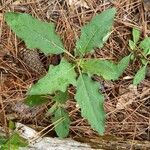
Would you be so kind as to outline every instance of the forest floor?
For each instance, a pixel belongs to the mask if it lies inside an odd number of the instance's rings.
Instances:
[[[51,1],[47,0],[22,0],[18,1],[8,0],[1,0],[0,3],[0,126],[4,127],[6,132],[8,131],[8,121],[11,120],[24,123],[24,124],[32,126],[40,130],[49,126],[50,120],[44,115],[47,110],[51,106],[51,102],[48,103],[37,108],[28,108],[21,103],[25,98],[25,94],[28,88],[44,74],[38,74],[33,70],[32,66],[28,66],[27,58],[20,59],[19,55],[22,48],[25,48],[25,44],[13,33],[5,22],[3,14],[9,11],[27,13],[43,21],[50,22],[54,22],[56,26],[56,31],[61,37],[66,49],[70,52],[75,48],[76,35],[80,35],[80,28],[91,20],[90,19],[98,13],[108,8],[115,7],[117,8],[117,13],[116,15],[112,33],[105,45],[102,49],[96,49],[92,57],[98,58],[109,59],[117,62],[122,58],[130,53],[128,44],[130,39],[132,39],[132,28],[138,28],[141,32],[141,39],[150,36],[150,19],[148,7],[143,5],[142,0],[125,0],[107,1],[103,2],[99,0],[89,0],[84,3],[78,3],[78,5],[73,4],[73,1],[55,0]],[[118,81],[106,81],[98,77],[104,87],[103,92],[105,96],[105,104],[106,118],[105,135],[109,135],[119,137],[126,139],[150,141],[150,74],[136,87],[132,87],[133,78],[135,74],[140,67],[141,63],[138,59],[130,64]],[[93,131],[87,121],[81,117],[79,109],[76,109],[76,103],[73,99],[69,99],[66,106],[70,113],[71,120],[70,137],[75,138],[85,137],[90,138],[98,137],[97,133]],[[59,56],[44,57],[42,54],[41,59],[46,68],[50,64],[57,64],[59,60]],[[49,134],[56,136],[53,130],[49,129]]]

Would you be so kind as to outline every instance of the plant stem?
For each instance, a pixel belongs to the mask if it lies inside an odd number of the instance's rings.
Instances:
[[[64,54],[65,53],[72,58],[73,58],[74,61],[75,59],[75,57],[70,53],[66,50],[64,50]]]

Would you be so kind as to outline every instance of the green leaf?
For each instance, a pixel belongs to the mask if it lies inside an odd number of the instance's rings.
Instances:
[[[7,23],[10,27],[17,35],[19,37],[26,43],[27,48],[32,49],[36,48],[40,49],[43,53],[47,55],[52,54],[58,54],[63,53],[64,49],[64,48],[59,36],[55,33],[55,27],[53,23],[48,23],[40,21],[25,13],[20,13],[8,12],[6,13],[5,14],[5,18]]]
[[[40,95],[32,95],[30,96],[29,96],[26,98],[24,103],[29,106],[31,107],[36,106],[38,106],[42,104],[47,102],[49,100],[45,97]]]
[[[134,50],[136,46],[136,44],[131,40],[129,40],[129,46],[131,50]]]
[[[104,107],[103,109],[104,98],[102,94],[99,91],[100,84],[92,80],[91,79],[91,78],[84,74],[81,74],[78,79],[77,82],[77,91],[75,97],[75,98],[81,109],[81,115],[88,120],[88,121],[93,129],[95,129],[99,134],[103,134],[104,132],[104,128],[105,116]]]
[[[20,137],[18,133],[13,133],[13,135],[8,139],[6,143],[2,145],[1,150],[11,150],[9,149],[15,150],[19,150],[19,147],[24,147],[28,146],[28,143],[24,138]]]
[[[137,29],[133,28],[132,32],[133,38],[133,40],[135,44],[139,41],[140,37],[140,31]]]
[[[125,57],[117,64],[116,64],[112,62],[107,60],[92,59],[86,60],[88,61],[83,61],[81,64],[81,66],[83,70],[83,72],[88,73],[92,75],[96,74],[97,75],[102,76],[104,79],[109,80],[117,80],[122,74],[127,67],[129,63],[130,59],[130,55]]]
[[[28,90],[27,95],[41,95],[52,94],[56,91],[60,91],[65,92],[67,87],[69,84],[76,85],[76,74],[74,68],[74,66],[66,61],[65,59],[62,59],[61,63],[57,66],[50,67],[48,72],[46,76],[45,76],[41,79],[34,85]]]
[[[52,122],[57,125],[55,125],[55,130],[58,136],[62,138],[64,138],[68,136],[69,132],[70,123],[70,119],[67,111],[63,108],[59,107],[55,112],[54,114],[54,118],[52,118]]]
[[[68,96],[68,92],[67,91],[65,92],[57,91],[59,92],[56,92],[54,97],[51,99],[59,103],[64,104],[67,100]]]
[[[114,80],[118,79],[117,73],[116,69],[117,71],[117,67],[116,64],[115,64],[111,62],[106,60],[90,59],[89,60],[82,62],[81,66],[83,70],[83,72],[88,73],[92,75],[96,74],[97,75],[102,76],[104,79],[109,80]]]
[[[131,58],[131,55],[127,55],[129,56],[126,56],[120,60],[120,61],[117,66],[117,72],[118,78],[119,78],[128,66]]]
[[[110,9],[106,9],[108,10],[102,12],[102,13],[97,15],[86,25],[81,29],[81,34],[80,39],[77,40],[76,47],[76,54],[78,55],[82,55],[93,50],[93,49],[97,47],[102,48],[103,46],[103,45],[108,38],[110,34],[110,32],[113,22],[116,11],[115,7]]]
[[[135,76],[134,77],[133,84],[135,85],[139,84],[143,79],[144,81],[144,79],[146,75],[146,71],[147,63],[146,65],[139,69]]]
[[[144,39],[140,44],[140,48],[144,50],[143,51],[146,56],[150,54],[150,37],[148,37]]]

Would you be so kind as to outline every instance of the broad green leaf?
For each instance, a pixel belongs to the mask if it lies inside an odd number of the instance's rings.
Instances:
[[[64,50],[64,48],[59,36],[55,33],[55,27],[53,23],[49,23],[43,22],[37,19],[36,19],[29,15],[25,13],[20,13],[9,12],[5,13],[5,19],[7,23],[10,27],[16,34],[19,37],[25,42],[27,47],[30,49],[38,48],[39,49],[45,54],[47,55],[52,54],[59,54],[63,52]]]
[[[136,46],[136,44],[131,40],[129,40],[129,46],[131,50],[134,50]]]
[[[96,74],[97,75],[102,76],[104,79],[109,80],[114,80],[118,79],[117,72],[117,65],[109,61],[105,60],[93,59],[89,59],[89,60],[82,62],[81,66],[83,70],[83,72],[88,73],[92,75]]]
[[[28,143],[24,138],[20,137],[18,133],[12,133],[14,134],[10,137],[9,138],[6,142],[6,143],[3,144],[1,148],[1,150],[11,150],[9,149],[14,150],[19,150],[19,147],[24,147],[28,146]]]
[[[77,82],[77,91],[75,97],[75,98],[81,109],[81,115],[88,120],[88,121],[93,129],[95,129],[99,134],[103,134],[104,133],[104,129],[105,115],[104,109],[103,107],[104,99],[103,95],[99,92],[99,87],[100,87],[99,83],[95,82],[96,81],[91,80],[91,78],[84,74],[81,74],[78,79]]]
[[[76,54],[79,55],[83,55],[88,52],[92,51],[93,49],[97,47],[102,48],[104,43],[105,43],[106,39],[108,39],[110,32],[110,31],[112,27],[114,18],[116,11],[115,7],[104,11],[100,14],[96,15],[88,24],[83,27],[82,27],[81,31],[81,35],[79,39],[77,40],[76,47]]]
[[[49,100],[45,97],[40,95],[32,95],[30,96],[29,96],[26,98],[24,103],[29,106],[31,107],[40,105],[47,102]]]
[[[64,104],[67,100],[68,96],[68,92],[67,91],[65,92],[57,91],[59,92],[56,92],[54,97],[51,99],[59,103]]]
[[[112,62],[107,60],[91,59],[84,61],[81,63],[81,66],[83,70],[83,72],[88,73],[92,75],[96,74],[97,75],[102,76],[104,79],[109,80],[117,80],[122,74],[127,67],[129,63],[130,59],[130,55],[125,57],[117,64],[116,64]]]
[[[59,107],[55,112],[54,114],[54,118],[52,118],[52,122],[55,124],[56,122],[55,129],[55,130],[58,136],[62,138],[67,137],[69,133],[70,121],[70,119],[67,111],[63,108]]]
[[[76,74],[74,68],[75,67],[64,59],[63,58],[59,65],[51,67],[50,67],[48,72],[46,76],[45,76],[41,79],[34,85],[28,90],[27,95],[41,95],[52,94],[56,91],[60,91],[65,92],[67,87],[69,84],[76,85]]]
[[[120,60],[120,61],[117,66],[117,72],[118,78],[119,78],[128,66],[131,58],[131,55],[127,55],[129,56],[126,56]]]
[[[140,44],[140,48],[144,50],[143,51],[146,56],[150,54],[150,37],[148,37],[144,39]]]
[[[144,79],[146,75],[146,71],[147,63],[146,65],[139,69],[135,76],[134,77],[133,84],[135,85],[139,84],[143,79],[144,81]]]
[[[140,37],[140,31],[137,29],[133,28],[132,32],[133,38],[133,40],[135,44],[139,41]]]

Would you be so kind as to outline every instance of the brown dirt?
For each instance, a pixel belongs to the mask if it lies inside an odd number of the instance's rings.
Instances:
[[[56,0],[52,6],[48,0],[23,0],[20,2],[13,2],[13,0],[1,0],[0,5],[0,110],[0,125],[4,127],[7,132],[7,124],[9,119],[15,118],[15,120],[28,124],[45,127],[50,124],[49,120],[44,115],[44,114],[51,104],[44,105],[37,114],[26,115],[22,115],[26,113],[20,106],[20,112],[14,111],[12,107],[14,107],[16,103],[23,101],[26,92],[33,82],[37,81],[42,75],[37,74],[29,68],[27,64],[22,61],[18,55],[22,47],[25,47],[24,43],[19,39],[15,35],[6,24],[2,14],[9,11],[21,12],[25,12],[42,20],[48,22],[53,21],[56,25],[56,30],[60,35],[65,45],[65,48],[70,52],[72,51],[75,45],[75,39],[80,34],[80,30],[83,25],[90,21],[90,19],[98,13],[113,6],[117,7],[117,13],[113,30],[110,38],[102,49],[97,49],[93,55],[87,57],[94,57],[106,59],[111,59],[117,62],[119,60],[123,57],[129,54],[128,41],[131,37],[131,31],[134,26],[142,32],[142,38],[150,35],[149,16],[149,10],[143,8],[142,2],[139,0],[132,1],[120,0],[102,3],[100,0],[89,0],[88,3],[89,9],[82,7],[74,7],[70,6],[66,3],[63,3]],[[105,81],[97,76],[96,79],[102,82],[104,86],[105,102],[105,109],[107,114],[106,129],[105,135],[112,135],[125,138],[127,139],[150,140],[150,78],[148,77],[137,87],[131,87],[133,76],[140,66],[140,62],[138,61],[131,63],[119,80],[114,82],[110,81]],[[71,125],[71,137],[98,137],[97,133],[92,130],[89,125],[80,115],[80,111],[76,106],[76,102],[70,98],[67,103],[67,108],[70,112],[72,122]],[[52,62],[57,64],[58,59],[55,57],[44,58],[42,59],[46,65]],[[73,95],[74,89],[69,89],[70,94]],[[17,118],[13,116],[17,114]]]

